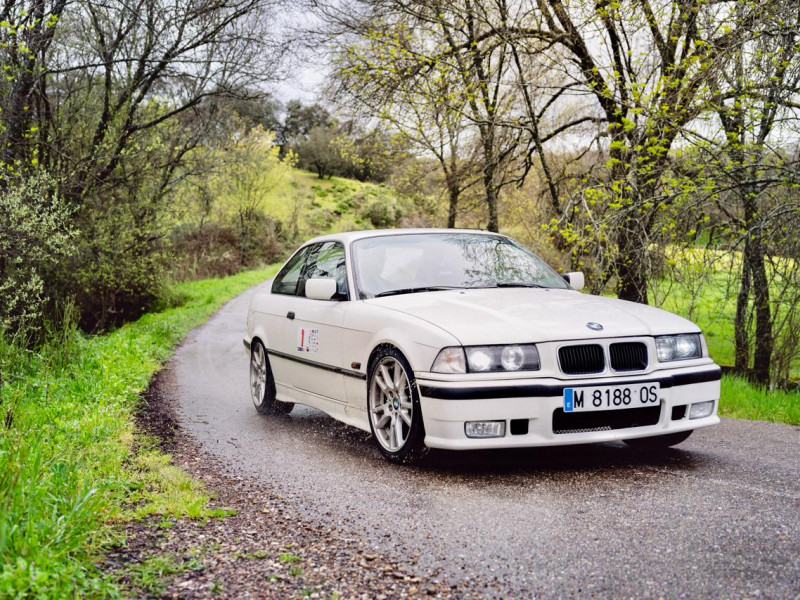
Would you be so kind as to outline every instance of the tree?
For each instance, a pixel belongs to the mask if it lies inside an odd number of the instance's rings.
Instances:
[[[573,204],[577,208],[593,211],[597,205],[611,221],[603,234],[612,236],[614,255],[610,266],[618,279],[619,298],[647,303],[650,262],[649,249],[655,240],[655,226],[665,205],[662,196],[663,177],[670,168],[670,151],[687,126],[706,109],[709,85],[719,76],[747,25],[755,20],[758,12],[751,6],[734,15],[730,9],[734,2],[707,2],[703,0],[672,0],[656,4],[648,0],[567,4],[559,0],[544,0],[538,3],[542,27],[518,32],[519,37],[542,40],[552,45],[564,59],[564,72],[580,90],[593,96],[596,113],[605,128],[607,156],[606,167],[588,190],[590,202]]]
[[[735,370],[765,384],[770,382],[775,345],[800,300],[793,285],[797,265],[787,257],[796,256],[797,230],[790,225],[797,222],[800,206],[793,196],[800,179],[800,164],[794,140],[800,128],[800,52],[800,15],[794,2],[770,2],[741,36],[731,59],[713,86],[709,105],[717,119],[698,132],[696,143],[703,167],[695,169],[695,178],[711,183],[713,207],[726,223],[726,234],[730,248],[741,251],[735,322]],[[717,126],[715,141],[709,144],[709,130]],[[737,5],[738,21],[743,21],[744,5]]]
[[[339,173],[345,168],[345,162],[338,148],[334,145],[334,141],[337,137],[338,133],[336,126],[317,126],[310,130],[307,137],[294,147],[298,156],[298,166],[316,172],[320,179]]]
[[[173,186],[181,179],[183,159],[214,124],[198,116],[208,98],[239,95],[273,78],[282,48],[275,44],[262,15],[268,13],[273,0],[221,0],[211,3],[194,0],[130,0],[116,1],[74,0],[8,0],[0,10],[0,55],[7,74],[0,92],[0,142],[3,148],[3,185],[10,185],[30,171],[43,166],[56,181],[58,195],[73,208],[72,224],[81,231],[74,258],[63,266],[54,284],[61,294],[75,295],[84,314],[84,325],[91,327],[138,313],[153,296],[165,263],[164,240],[169,227],[168,202]]]
[[[281,159],[279,155],[279,149],[273,145],[275,135],[258,126],[251,129],[233,144],[227,151],[225,172],[219,177],[219,184],[226,195],[238,227],[241,263],[245,265],[254,264],[252,259],[254,254],[261,258],[265,253],[259,251],[259,246],[268,245],[277,246],[278,232],[275,227],[276,221],[270,219],[264,212],[264,204],[267,197],[282,183],[288,178],[288,169],[292,161],[292,157]]]
[[[277,128],[277,141],[283,153],[287,147],[292,147],[300,144],[310,136],[312,130],[319,128],[331,128],[334,124],[333,119],[329,111],[319,104],[304,105],[300,100],[292,100],[287,103],[283,121]]]
[[[392,123],[408,140],[418,140],[426,151],[433,151],[451,184],[449,190],[453,221],[458,197],[464,185],[456,186],[455,179],[461,175],[457,165],[464,159],[451,144],[460,142],[463,130],[467,127],[480,154],[480,169],[489,230],[498,231],[500,226],[498,205],[501,189],[524,178],[527,167],[515,159],[525,154],[526,144],[519,128],[509,127],[510,113],[515,105],[512,66],[505,42],[488,34],[492,29],[491,17],[498,13],[470,0],[447,2],[404,2],[397,0],[364,0],[351,9],[337,5],[317,5],[327,18],[327,23],[349,42],[337,56],[337,74],[345,83],[346,92],[385,120],[388,110],[401,106]],[[438,121],[439,133],[432,133],[431,118]]]
[[[405,54],[396,52],[395,44],[386,45],[379,37],[357,42],[347,47],[337,59],[334,73],[337,81],[335,96],[341,106],[351,106],[354,100],[362,113],[378,118],[416,151],[423,158],[430,154],[434,157],[443,175],[448,203],[447,227],[455,228],[461,194],[479,182],[478,149],[469,136],[470,123],[463,114],[465,98],[458,99],[459,85],[449,80],[446,72],[429,72],[428,76],[406,81],[401,80],[377,78],[370,74],[363,59],[365,55],[376,56],[370,61],[381,60],[386,66],[384,70],[392,73],[403,69]]]
[[[395,165],[403,159],[405,152],[401,144],[401,140],[394,138],[378,127],[365,131],[354,121],[348,121],[339,126],[338,133],[331,142],[333,146],[343,161],[343,166],[340,175],[356,179],[363,182],[368,181],[380,183],[386,181]]]

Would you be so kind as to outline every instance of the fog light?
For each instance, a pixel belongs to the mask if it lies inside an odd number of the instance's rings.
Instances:
[[[704,402],[696,403],[691,405],[689,413],[689,419],[697,419],[707,417],[711,415],[713,411],[714,407],[714,401],[706,401]]]
[[[465,433],[468,438],[482,438],[505,437],[505,421],[474,421],[465,423]]]

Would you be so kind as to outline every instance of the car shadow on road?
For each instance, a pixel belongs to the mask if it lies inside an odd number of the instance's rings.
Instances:
[[[539,473],[602,471],[648,467],[664,468],[677,471],[690,471],[696,469],[705,460],[702,454],[677,448],[652,451],[630,448],[620,442],[551,447],[477,451],[432,451],[417,468],[424,470],[432,470],[460,475],[471,475]]]
[[[314,444],[304,448],[309,452],[320,453],[322,460],[353,461],[363,468],[365,461],[378,470],[401,470],[406,475],[416,474],[422,477],[434,472],[440,477],[451,475],[462,479],[490,477],[496,482],[497,476],[509,475],[508,482],[522,475],[538,476],[581,473],[585,474],[614,472],[621,475],[628,471],[651,469],[680,473],[693,472],[711,460],[709,456],[691,449],[678,447],[655,451],[629,447],[621,442],[513,449],[454,451],[432,450],[416,465],[393,465],[383,460],[370,434],[339,422],[321,412],[303,407],[288,417],[280,417],[283,432],[293,438],[314,439]]]

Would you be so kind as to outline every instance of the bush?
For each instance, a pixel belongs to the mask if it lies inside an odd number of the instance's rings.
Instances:
[[[209,223],[200,228],[192,227],[180,227],[173,230],[172,241],[176,260],[171,266],[172,275],[177,281],[227,276],[237,272],[241,267],[238,237],[233,229],[214,223]]]
[[[358,214],[361,218],[370,221],[375,228],[389,228],[398,226],[403,218],[413,211],[408,201],[397,197],[387,189],[382,187],[367,190],[358,195],[355,199],[356,203],[359,207]]]
[[[69,226],[71,210],[56,193],[53,179],[45,172],[40,172],[19,181],[0,191],[0,334],[4,330],[10,333],[37,331],[41,329],[45,307],[51,302],[52,292],[47,283],[49,273],[61,261],[73,254],[73,241],[77,233]]]
[[[70,260],[62,263],[54,276],[63,298],[73,298],[81,313],[80,326],[87,331],[105,330],[128,321],[134,320],[146,312],[159,295],[166,282],[166,272],[172,254],[167,236],[168,228],[159,212],[163,209],[163,200],[153,197],[145,197],[146,189],[141,197],[84,200],[84,205],[76,221],[81,234],[76,244],[77,248]]]
[[[179,281],[229,276],[239,271],[244,267],[273,262],[284,254],[286,245],[285,232],[280,221],[271,219],[262,215],[256,215],[247,222],[247,237],[243,241],[242,228],[223,225],[216,223],[208,223],[199,228],[195,227],[179,227],[172,232],[171,240],[175,261],[169,266],[172,277]]]

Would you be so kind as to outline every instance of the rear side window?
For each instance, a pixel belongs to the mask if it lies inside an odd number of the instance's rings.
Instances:
[[[327,242],[314,246],[310,251],[307,258],[305,268],[302,272],[297,290],[297,294],[301,296],[305,295],[305,282],[311,278],[332,278],[336,280],[337,286],[337,294],[340,298],[347,298],[347,281],[346,274],[345,253],[343,245],[338,242]]]
[[[298,283],[310,251],[314,248],[318,248],[321,244],[314,244],[314,245],[303,248],[294,255],[278,274],[275,278],[271,290],[273,294],[297,295]]]

